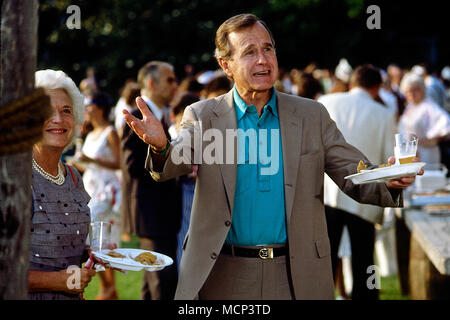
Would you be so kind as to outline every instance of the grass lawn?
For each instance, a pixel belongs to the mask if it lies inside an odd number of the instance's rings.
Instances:
[[[410,298],[411,297],[402,295],[400,289],[400,285],[399,280],[397,276],[392,276],[388,277],[381,277],[381,283],[380,292],[379,294],[380,300],[410,300]]]
[[[129,271],[126,275],[119,272],[115,271],[116,279],[116,286],[119,299],[124,300],[140,300],[141,293],[140,295],[143,273],[143,271],[135,272],[137,271]],[[410,297],[401,295],[398,277],[396,276],[389,277],[381,277],[380,300],[408,300]],[[99,277],[96,275],[85,290],[84,297],[87,300],[95,300],[96,297],[99,291]],[[126,248],[139,248],[139,241],[137,237],[132,237],[131,242],[122,242],[121,247]]]

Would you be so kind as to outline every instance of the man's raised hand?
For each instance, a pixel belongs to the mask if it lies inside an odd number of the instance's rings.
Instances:
[[[167,138],[161,123],[151,112],[149,108],[145,102],[141,97],[136,97],[136,103],[143,117],[142,120],[137,118],[130,114],[127,110],[123,109],[124,118],[127,123],[139,137],[146,143],[151,145],[157,149],[162,149],[166,146],[167,142]]]

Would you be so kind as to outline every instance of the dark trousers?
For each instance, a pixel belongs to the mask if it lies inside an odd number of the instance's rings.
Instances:
[[[331,254],[333,274],[335,276],[338,260],[338,250],[343,231],[344,226],[347,226],[349,232],[352,256],[352,271],[353,277],[352,300],[378,300],[378,289],[368,285],[368,281],[373,284],[369,279],[374,274],[373,271],[368,271],[368,267],[374,265],[375,228],[373,224],[357,216],[342,210],[325,206],[327,225],[331,248]]]
[[[154,251],[169,256],[174,260],[174,263],[160,271],[150,272],[144,271],[142,290],[142,300],[173,300],[175,295],[178,274],[177,270],[176,251],[177,242],[176,235],[171,238],[155,238],[151,239],[147,238],[140,238],[140,249]]]

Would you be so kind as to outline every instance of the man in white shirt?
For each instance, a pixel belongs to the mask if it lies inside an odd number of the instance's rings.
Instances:
[[[395,113],[374,100],[378,93],[382,80],[379,70],[370,65],[364,65],[355,69],[350,80],[350,92],[324,95],[318,99],[326,108],[347,141],[365,154],[372,164],[377,164],[387,163],[388,157],[393,153],[394,147],[395,121]],[[360,204],[344,194],[327,175],[325,179],[325,199],[327,223],[332,253],[332,263],[334,272],[337,264],[337,254],[342,232],[344,226],[348,227],[351,242],[353,281],[352,299],[378,299],[378,293],[376,288],[372,289],[367,286],[368,277],[374,273],[367,273],[368,268],[374,264],[375,224],[382,224],[383,214],[383,208],[375,206]]]

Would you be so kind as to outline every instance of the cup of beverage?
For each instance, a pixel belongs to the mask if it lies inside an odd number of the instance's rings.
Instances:
[[[111,223],[104,221],[97,221],[90,224],[89,240],[90,246],[92,251],[98,251],[108,249],[110,243],[111,233]]]
[[[414,158],[416,157],[418,143],[418,139],[416,135],[411,133],[396,133],[395,136],[395,142],[394,153],[396,160],[396,164],[403,164],[412,163]]]

